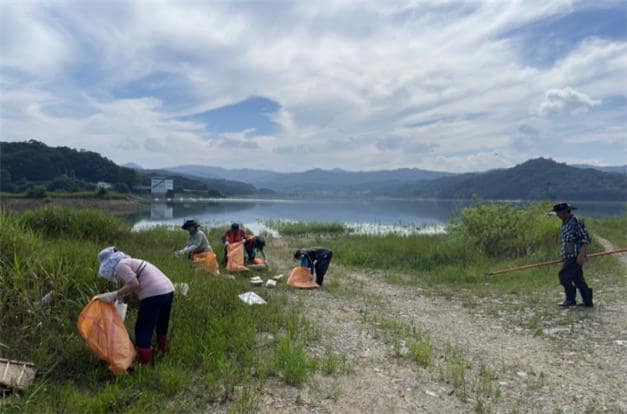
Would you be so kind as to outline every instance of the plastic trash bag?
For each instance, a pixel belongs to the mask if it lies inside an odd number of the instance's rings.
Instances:
[[[298,288],[310,289],[313,288],[318,288],[319,286],[314,280],[309,268],[301,267],[295,267],[292,271],[287,281],[287,284],[293,287]]]
[[[174,283],[174,285],[175,291],[179,293],[183,296],[187,296],[187,295],[189,291],[189,285],[186,283],[182,282],[180,283]]]
[[[226,267],[228,271],[248,271],[249,269],[244,266],[244,247],[243,242],[239,242],[235,243],[230,243],[227,247],[227,254],[228,258]]]
[[[105,361],[109,364],[109,369],[116,375],[121,375],[131,366],[136,355],[134,346],[130,339],[124,323],[117,311],[113,303],[105,303],[93,298],[82,311],[79,316],[77,326],[80,334],[85,340],[89,348],[101,359]]]
[[[202,270],[206,270],[217,276],[220,274],[216,254],[210,251],[199,253],[193,255],[193,261],[196,269]]]
[[[115,308],[121,319],[123,320],[124,322],[127,311],[128,305],[120,300],[116,300],[114,303]]]
[[[250,305],[257,304],[267,304],[267,302],[262,298],[260,296],[253,292],[247,292],[239,295],[240,300]]]

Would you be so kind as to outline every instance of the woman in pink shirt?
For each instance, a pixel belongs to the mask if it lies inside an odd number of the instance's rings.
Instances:
[[[140,300],[139,310],[135,328],[135,338],[139,363],[148,364],[153,360],[152,337],[156,327],[157,340],[160,351],[165,351],[170,314],[174,293],[174,287],[169,278],[154,265],[146,261],[130,257],[112,246],[104,249],[97,255],[100,263],[99,275],[113,282],[119,282],[124,285],[118,290],[97,295],[96,298],[104,302],[112,302],[117,299],[123,298],[126,294],[134,292]]]

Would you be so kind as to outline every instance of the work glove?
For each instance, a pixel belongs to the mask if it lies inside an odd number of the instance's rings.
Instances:
[[[102,294],[96,295],[95,299],[99,300],[102,302],[106,303],[110,303],[114,301],[117,297],[118,291],[114,291],[110,292],[107,292]]]

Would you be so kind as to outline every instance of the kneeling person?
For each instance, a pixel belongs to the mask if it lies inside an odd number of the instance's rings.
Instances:
[[[187,254],[191,260],[195,254],[213,251],[204,232],[199,228],[200,226],[196,220],[191,219],[185,221],[181,228],[188,231],[189,235],[187,243],[185,247],[175,252],[176,255],[182,255]]]

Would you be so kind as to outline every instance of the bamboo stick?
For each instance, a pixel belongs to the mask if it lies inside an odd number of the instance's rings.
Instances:
[[[493,272],[486,273],[486,276],[492,276],[522,270],[533,268],[540,267],[562,262],[562,258],[534,264],[527,265],[506,269],[501,270]],[[590,254],[587,255],[588,258],[597,257],[627,252],[627,247],[625,248],[621,248],[614,250],[609,251]]]

